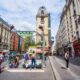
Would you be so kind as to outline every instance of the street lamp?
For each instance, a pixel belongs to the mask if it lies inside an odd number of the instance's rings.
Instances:
[[[10,49],[10,41],[11,43],[10,39],[11,41],[11,35],[12,37],[11,32],[14,28],[13,24],[10,28],[10,32],[8,42],[8,57],[7,62],[9,65],[9,61]]]
[[[45,61],[45,50],[44,52],[45,44],[45,39],[44,34],[44,30],[42,25],[40,25],[39,28],[42,32],[42,42],[43,40],[42,45],[42,53],[43,51],[42,56],[42,67],[45,67],[46,66]]]

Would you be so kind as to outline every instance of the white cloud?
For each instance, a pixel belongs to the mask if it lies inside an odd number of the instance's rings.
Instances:
[[[52,24],[51,23],[52,27],[52,35],[55,36],[58,28],[59,22],[59,16],[65,3],[65,0],[0,0],[0,15],[7,21],[11,24],[14,24],[16,27],[16,29],[21,30],[25,30],[25,28],[29,30],[32,30],[30,29],[34,30],[36,26],[36,15],[38,10],[40,6],[44,6],[48,9],[46,10],[51,13],[51,18],[52,16],[51,20]]]
[[[30,31],[35,30],[34,27],[35,26],[29,23],[30,22],[23,21],[19,20],[21,21],[14,22],[15,27],[17,30],[28,31],[29,30]],[[17,25],[17,23],[18,23],[18,24]]]

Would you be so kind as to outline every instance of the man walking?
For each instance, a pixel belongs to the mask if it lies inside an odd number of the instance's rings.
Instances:
[[[65,56],[66,64],[66,68],[69,68],[69,51],[66,51]]]

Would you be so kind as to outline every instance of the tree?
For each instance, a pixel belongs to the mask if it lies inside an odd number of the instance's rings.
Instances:
[[[40,41],[35,44],[37,45],[42,45],[42,42]]]
[[[34,41],[33,36],[26,36],[25,41],[24,39],[25,43],[25,48],[27,48],[27,49],[31,46],[35,46],[36,44],[35,43],[35,39]]]

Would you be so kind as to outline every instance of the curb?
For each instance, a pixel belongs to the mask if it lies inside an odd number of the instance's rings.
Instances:
[[[49,60],[53,73],[55,80],[62,80],[58,72],[54,66],[53,62],[52,61],[53,58],[50,56],[49,55]]]

